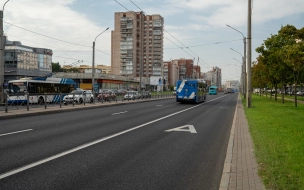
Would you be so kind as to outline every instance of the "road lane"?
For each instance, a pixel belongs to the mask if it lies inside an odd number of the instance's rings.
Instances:
[[[217,145],[213,150],[217,150],[225,149],[222,154],[224,154],[227,147],[228,138],[233,116],[233,102],[236,97],[231,96],[227,96],[204,104],[200,104],[198,107],[151,124],[149,126],[142,128],[108,141],[66,156],[42,165],[4,179],[6,187],[10,187],[10,182],[16,180],[23,184],[35,189],[43,186],[38,180],[43,178],[44,183],[51,189],[62,187],[69,188],[71,184],[76,184],[80,187],[86,189],[89,180],[92,188],[105,187],[126,189],[123,184],[131,180],[127,187],[144,186],[149,185],[157,187],[169,187],[171,183],[163,182],[169,178],[160,179],[152,172],[155,179],[150,179],[149,175],[151,171],[147,173],[142,171],[144,174],[142,177],[138,169],[132,165],[126,164],[126,162],[138,163],[140,168],[144,168],[151,162],[155,163],[155,168],[147,167],[158,173],[162,173],[162,167],[157,166],[156,160],[163,166],[162,162],[167,163],[166,159],[171,160],[180,164],[180,169],[185,170],[185,166],[189,165],[189,162],[179,162],[175,155],[179,156],[188,155],[187,149],[192,150],[193,143],[198,151],[198,157],[194,151],[190,154],[196,159],[189,158],[190,167],[194,171],[195,166],[190,163],[200,163],[196,160],[204,155],[198,146],[206,147],[204,138],[199,138],[182,134],[178,134],[178,132],[169,132],[173,134],[166,134],[164,131],[174,127],[178,127],[182,125],[194,124],[198,133],[207,134],[220,137],[215,138],[220,142],[215,142],[207,135],[208,143],[211,147]],[[57,131],[52,138],[48,138],[47,143],[43,143],[41,146],[35,145],[40,151],[46,144],[50,144],[53,148],[48,148],[48,152],[54,153],[61,149],[54,149],[56,142],[63,142],[70,145],[63,146],[62,150],[75,145],[72,141],[82,142],[82,138],[86,142],[91,139],[97,139],[96,136],[104,136],[126,129],[153,118],[158,118],[181,108],[189,108],[197,105],[187,104],[177,104],[170,102],[162,101],[163,107],[151,106],[151,104],[131,106],[129,114],[116,115],[109,118],[109,113],[114,113],[115,108],[105,111],[101,114],[104,119],[91,122],[95,115],[76,126],[59,126],[65,129],[58,130],[58,127],[46,126],[39,128],[49,134],[53,131]],[[220,177],[214,178],[219,184],[223,160],[225,156],[221,155],[221,161],[215,158],[210,160],[217,160],[218,164],[214,163],[212,165],[218,169],[207,170],[210,172],[217,171],[215,175]],[[84,179],[78,181],[77,175],[82,176],[79,169],[83,168],[82,161],[84,158],[89,160],[85,166],[91,169],[85,171],[85,175]],[[96,175],[106,174],[124,183],[117,184],[110,177],[103,178],[97,177],[92,179],[89,174]],[[176,147],[178,143],[182,151],[175,152],[169,155],[170,149],[169,145]],[[166,163],[164,168],[171,168],[174,175],[172,177],[179,179],[182,175],[174,170],[170,164],[166,167]],[[72,180],[66,185],[61,184],[61,182],[48,184],[55,179],[61,181],[60,179]],[[158,142],[163,142],[161,148],[156,150],[150,147],[156,146]],[[94,169],[96,162],[102,166],[102,172]],[[217,124],[221,120],[229,122],[224,124],[227,129],[223,130],[223,124]],[[187,183],[189,187],[195,187],[199,184],[197,179],[192,185]],[[179,182],[176,187],[186,187],[184,183]],[[117,171],[122,171],[127,176],[119,175],[117,176]],[[90,126],[94,123],[99,123],[101,127]],[[128,172],[138,174],[130,178]],[[213,131],[215,130],[227,132],[220,132],[216,136]],[[213,155],[212,151],[206,151],[206,155]],[[140,157],[143,161],[139,159],[134,160],[131,156]],[[198,167],[202,169],[208,165],[202,164]],[[144,180],[136,180],[141,178],[148,179],[151,183]],[[163,152],[166,158],[162,161],[163,155],[159,152]],[[113,174],[109,165],[115,169]],[[88,114],[76,114],[80,117]],[[29,183],[29,179],[33,180],[33,177],[35,182]],[[66,121],[59,122],[57,117],[58,124],[65,123]],[[58,133],[61,138],[54,138]],[[69,135],[61,135],[67,131]],[[40,142],[41,137],[34,141]],[[226,114],[227,110],[229,110],[230,116]],[[33,158],[25,161],[28,162],[35,159]],[[195,179],[196,174],[190,178]],[[74,135],[69,133],[74,130]],[[226,138],[227,142],[221,142]],[[158,186],[158,182],[164,185]],[[151,160],[151,156],[156,158]],[[121,160],[121,158],[126,158],[126,160]],[[112,166],[112,162],[117,163]],[[55,171],[58,175],[53,175]],[[226,106],[227,109],[221,109]],[[41,157],[46,156],[43,153]],[[73,177],[67,176],[67,173]],[[73,118],[74,116],[67,114]],[[204,122],[204,126],[200,125]]]

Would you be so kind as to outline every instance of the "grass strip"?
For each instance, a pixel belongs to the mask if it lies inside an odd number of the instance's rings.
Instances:
[[[254,145],[256,158],[259,166],[259,173],[267,189],[293,189],[304,189],[304,105],[300,103],[295,107],[293,101],[286,101],[283,105],[280,101],[276,102],[274,98],[270,99],[269,98],[252,95],[252,102],[253,108],[246,108],[246,101],[243,99],[244,108]]]

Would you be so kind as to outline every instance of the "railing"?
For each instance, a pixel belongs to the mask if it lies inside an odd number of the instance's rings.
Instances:
[[[162,92],[143,92],[141,95],[140,92],[115,93],[111,93],[105,92],[104,93],[82,94],[51,93],[40,94],[26,93],[12,94],[8,94],[4,93],[0,94],[0,112],[3,111],[7,113],[16,110],[22,110],[27,111],[32,110],[36,108],[42,108],[46,109],[50,107],[76,106],[84,106],[87,104],[99,104],[115,102],[134,101],[152,99],[173,98],[175,96],[172,91],[164,91]]]

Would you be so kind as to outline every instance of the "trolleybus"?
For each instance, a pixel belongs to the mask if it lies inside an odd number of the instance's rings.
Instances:
[[[176,83],[176,101],[179,102],[193,102],[198,103],[202,102],[206,100],[207,89],[207,85],[205,81],[200,79],[184,79],[182,80],[178,80]]]
[[[27,103],[27,100],[29,100],[29,103],[33,103],[54,102],[60,102],[60,93],[69,93],[76,88],[76,83],[72,79],[62,78],[22,78],[18,80],[12,80],[8,82],[8,88],[6,90],[8,97],[8,104],[16,103],[18,104],[23,103]],[[48,94],[45,100],[45,94]],[[61,101],[62,99],[64,97],[61,97]]]
[[[217,86],[210,86],[209,89],[209,94],[212,95],[217,95]]]

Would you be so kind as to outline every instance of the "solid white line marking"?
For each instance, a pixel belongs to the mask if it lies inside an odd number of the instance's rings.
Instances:
[[[128,112],[129,111],[123,111],[125,112],[121,112],[110,114],[112,115],[116,115]]]
[[[25,132],[33,130],[34,129],[26,129],[28,130],[23,130],[9,133],[1,134],[0,135],[1,136],[9,135],[19,133]]]
[[[159,106],[163,106],[163,104],[159,105],[155,105],[158,107]]]
[[[131,128],[115,134],[87,143],[77,147],[61,153],[55,155],[36,162],[32,163],[16,169],[10,171],[2,174],[0,175],[0,179],[10,176],[23,171],[42,164],[56,159],[72,153],[77,151],[94,145],[99,143],[110,139],[123,134],[145,126],[156,122],[167,118],[178,114],[192,109],[202,105],[208,102],[214,101],[215,99],[208,101],[186,109],[173,113],[158,119],[151,121],[135,127]]]

